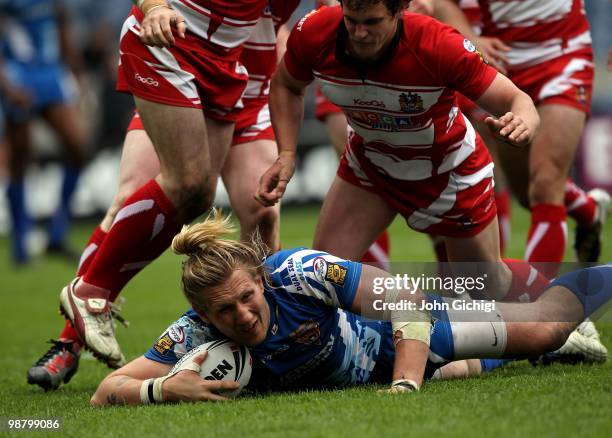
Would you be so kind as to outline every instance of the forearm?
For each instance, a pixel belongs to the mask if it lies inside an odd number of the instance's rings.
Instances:
[[[478,36],[474,32],[471,25],[463,12],[453,0],[434,0],[434,17],[440,21],[455,27],[458,31],[471,40],[475,40]]]
[[[410,339],[406,339],[398,342],[396,346],[395,358],[392,381],[403,380],[409,380],[414,381],[420,387],[422,383],[429,351],[429,347],[426,343],[416,340]]]
[[[91,405],[97,407],[116,405],[138,405],[143,404],[140,397],[140,391],[143,381],[142,380],[123,375],[116,375],[105,379],[100,385],[90,400]]]
[[[299,90],[291,89],[281,82],[276,75],[273,77],[269,100],[271,119],[278,146],[279,155],[290,156],[295,156],[297,148],[297,140],[303,119],[304,109],[304,96],[303,89]]]

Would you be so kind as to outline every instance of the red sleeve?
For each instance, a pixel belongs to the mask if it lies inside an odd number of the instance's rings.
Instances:
[[[318,13],[316,9],[299,20],[292,30],[288,39],[286,50],[283,60],[288,71],[295,79],[307,82],[314,80],[312,65],[315,56],[312,52],[312,44],[307,44],[312,38],[310,34],[313,28],[308,21],[314,15]]]
[[[454,29],[448,26],[442,26],[439,30],[435,51],[444,55],[438,57],[438,71],[445,85],[460,92],[473,101],[477,100],[487,89],[493,81],[497,74],[496,70],[488,65],[482,54],[477,50],[473,43]]]

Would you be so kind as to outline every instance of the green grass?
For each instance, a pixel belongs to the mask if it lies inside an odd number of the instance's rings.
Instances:
[[[135,436],[187,433],[205,436],[243,436],[256,435],[277,436],[420,436],[432,434],[522,436],[529,435],[568,436],[580,433],[586,436],[609,436],[612,426],[612,366],[555,366],[535,369],[525,363],[517,363],[479,378],[427,384],[421,393],[397,397],[379,396],[373,386],[340,391],[291,393],[242,398],[229,403],[125,408],[93,409],[88,406],[88,399],[108,370],[86,354],[81,361],[79,372],[69,384],[50,394],[26,384],[26,370],[47,348],[46,339],[57,337],[63,322],[57,311],[59,291],[73,275],[74,267],[57,258],[43,258],[26,269],[14,270],[9,265],[7,239],[0,239],[0,292],[2,299],[2,354],[0,361],[0,417],[62,417],[63,433],[72,436]],[[123,294],[128,299],[123,313],[132,323],[129,329],[118,328],[118,337],[128,359],[143,353],[155,339],[187,306],[179,291],[179,258],[166,253],[130,283]],[[401,219],[391,226],[393,261],[426,261],[434,258],[427,238],[407,229]],[[313,207],[285,209],[282,222],[282,246],[310,245],[318,210]],[[521,209],[514,207],[513,234],[509,255],[519,259],[522,255],[529,219]],[[94,223],[76,225],[72,235],[73,243],[82,247]],[[612,324],[599,324],[606,344],[612,350]],[[602,261],[612,260],[612,248],[606,241]],[[612,237],[612,225],[608,224],[604,235]]]

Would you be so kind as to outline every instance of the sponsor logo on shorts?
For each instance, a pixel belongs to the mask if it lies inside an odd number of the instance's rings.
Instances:
[[[151,85],[157,87],[159,87],[159,82],[153,78],[149,77],[144,77],[139,74],[140,73],[135,73],[135,79],[146,85]]]

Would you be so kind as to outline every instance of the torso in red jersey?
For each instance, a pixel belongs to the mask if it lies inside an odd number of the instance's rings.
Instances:
[[[290,74],[298,80],[308,81],[314,78],[327,98],[344,112],[353,131],[339,171],[339,176],[363,187],[372,187],[402,214],[413,228],[444,235],[465,236],[478,232],[491,219],[489,198],[492,164],[488,153],[473,128],[456,106],[455,89],[476,101],[488,87],[498,73],[483,61],[471,43],[453,29],[425,16],[409,13],[404,14],[393,44],[383,62],[364,70],[362,63],[347,58],[343,43],[346,30],[342,21],[342,9],[336,7],[320,9],[309,14],[296,25],[289,39],[284,62]],[[356,178],[342,176],[342,167],[352,167]],[[469,188],[475,189],[463,200],[461,191]]]
[[[469,42],[451,28],[425,16],[406,13],[396,47],[385,63],[377,68],[361,73],[352,63],[336,61],[336,43],[341,29],[342,13],[340,8],[322,8],[300,21],[289,39],[285,62],[290,73],[298,79],[305,80],[316,78],[322,91],[331,102],[342,108],[356,134],[364,139],[368,156],[373,162],[400,161],[404,163],[400,172],[404,179],[420,180],[452,169],[473,150],[474,144],[461,146],[467,132],[466,121],[455,105],[455,88],[474,100],[485,91],[497,73],[482,61]],[[462,158],[457,157],[458,148],[463,149],[460,154]]]

